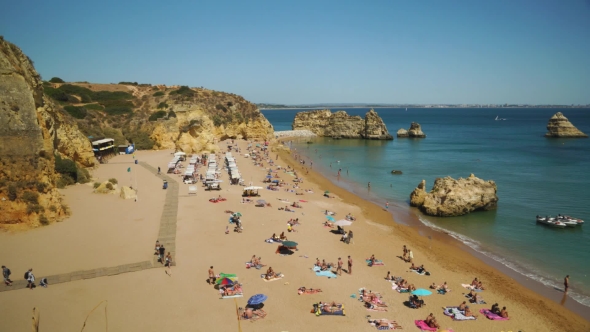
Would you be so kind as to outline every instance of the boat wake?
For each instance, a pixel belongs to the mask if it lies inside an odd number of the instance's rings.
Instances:
[[[496,261],[518,273],[541,283],[546,286],[556,289],[562,289],[563,287],[561,282],[552,278],[544,276],[533,267],[524,264],[511,261],[492,252],[483,248],[480,242],[458,233],[442,228],[423,218],[423,216],[418,216],[419,219],[423,224],[432,229],[443,232],[447,234],[478,252]],[[585,306],[590,306],[590,296],[578,293],[570,289],[568,295],[577,302]]]

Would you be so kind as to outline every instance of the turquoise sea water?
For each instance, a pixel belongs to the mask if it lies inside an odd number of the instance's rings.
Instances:
[[[315,138],[313,144],[306,144],[304,140],[293,143],[293,147],[313,161],[314,169],[333,179],[342,167],[342,184],[355,184],[352,190],[380,203],[389,202],[397,207],[405,208],[409,206],[409,195],[422,179],[426,179],[428,191],[437,177],[466,177],[473,173],[480,178],[495,181],[498,187],[499,205],[497,211],[479,212],[460,217],[438,218],[420,215],[420,220],[431,227],[443,229],[473,248],[515,270],[549,286],[562,288],[562,279],[569,273],[572,287],[569,293],[578,302],[590,306],[590,139],[549,139],[544,137],[548,120],[556,111],[562,111],[577,128],[590,134],[590,109],[410,109],[376,109],[393,135],[400,128],[408,128],[412,121],[420,123],[427,139],[396,139],[392,141],[334,140],[327,138]],[[535,215],[555,215],[559,213],[585,219],[586,225],[574,228],[552,229],[535,223]],[[276,131],[289,130],[295,114],[302,110],[266,110],[262,112],[273,125]],[[345,109],[350,115],[363,115],[369,110],[364,108]],[[402,170],[404,175],[390,175],[392,169]],[[496,115],[507,120],[495,122]],[[366,189],[370,180],[371,192]]]

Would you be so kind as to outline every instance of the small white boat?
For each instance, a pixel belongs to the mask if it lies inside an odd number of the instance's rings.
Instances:
[[[566,226],[570,227],[581,226],[584,222],[583,220],[579,219],[564,215],[565,216],[559,215],[558,214],[557,219],[558,221],[562,222],[567,225]]]
[[[506,120],[506,118],[499,118],[499,116],[496,116],[495,121]]]
[[[536,223],[541,223],[552,227],[559,228],[563,228],[567,227],[566,224],[554,218],[549,217],[545,217],[537,216],[536,221],[538,222]]]

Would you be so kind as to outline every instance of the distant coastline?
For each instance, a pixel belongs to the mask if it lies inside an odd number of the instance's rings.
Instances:
[[[273,110],[306,109],[316,109],[353,108],[372,108],[376,109],[385,108],[409,108],[414,109],[421,108],[438,108],[442,109],[449,108],[481,109],[500,108],[520,109],[535,108],[563,109],[565,108],[569,109],[590,108],[590,105],[488,105],[442,105],[367,105],[359,105],[333,104],[335,105],[326,104],[294,106],[260,104],[256,104],[260,110]]]

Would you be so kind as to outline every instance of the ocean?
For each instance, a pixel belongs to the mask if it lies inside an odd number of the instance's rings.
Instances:
[[[548,119],[559,110],[579,129],[590,135],[590,109],[476,108],[472,109],[434,108],[376,108],[395,140],[391,141],[378,141],[349,139],[313,138],[314,144],[306,144],[307,139],[292,142],[292,147],[313,161],[313,168],[337,183],[360,195],[378,203],[409,210],[409,195],[422,179],[426,180],[427,190],[431,189],[435,179],[439,177],[467,177],[472,173],[485,180],[493,180],[497,183],[499,202],[497,210],[472,213],[462,217],[438,218],[419,214],[419,219],[427,226],[445,231],[472,248],[516,271],[551,287],[563,288],[563,278],[569,274],[571,287],[568,294],[578,302],[590,307],[590,139],[550,139],[544,137]],[[552,215],[565,214],[585,220],[587,224],[577,228],[555,229],[536,223],[535,215]],[[262,110],[276,131],[290,130],[295,114],[303,110]],[[399,139],[395,136],[398,128],[408,129],[411,122],[419,122],[427,139]],[[364,116],[368,108],[339,108],[331,111],[344,110],[349,114]],[[341,182],[335,181],[338,169],[342,169]],[[391,175],[393,169],[402,171],[403,175]],[[367,190],[367,182],[371,182],[371,192]],[[496,115],[507,120],[495,121]]]

